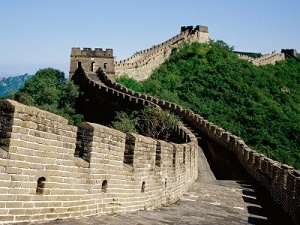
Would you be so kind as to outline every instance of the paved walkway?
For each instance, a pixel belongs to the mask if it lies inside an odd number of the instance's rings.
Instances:
[[[267,220],[266,214],[259,201],[257,200],[255,191],[251,185],[243,182],[224,180],[216,180],[210,170],[205,157],[200,149],[199,178],[190,190],[177,202],[169,206],[154,210],[148,211],[141,211],[133,213],[129,213],[109,215],[101,215],[82,218],[63,220],[59,220],[42,223],[44,225],[97,225],[101,224],[116,225],[129,225],[176,224],[235,224],[275,224],[276,218],[272,220]],[[36,223],[22,223],[23,225],[38,224]]]

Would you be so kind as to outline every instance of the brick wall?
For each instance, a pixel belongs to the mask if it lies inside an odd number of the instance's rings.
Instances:
[[[31,107],[26,106],[11,100],[5,100],[0,103],[0,119],[1,123],[0,138],[1,147],[0,152],[0,223],[49,220],[91,215],[106,213],[151,209],[175,202],[184,193],[197,177],[197,154],[198,146],[191,135],[191,141],[185,144],[176,144],[159,141],[136,134],[125,134],[116,130],[96,124],[84,123],[77,127],[68,125],[68,121],[62,117]],[[124,154],[126,147],[126,139],[131,139],[133,152],[133,164],[124,163]],[[159,152],[161,164],[155,165],[157,152]]]

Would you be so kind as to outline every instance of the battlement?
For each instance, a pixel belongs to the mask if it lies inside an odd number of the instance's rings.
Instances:
[[[198,25],[194,27],[192,26],[182,26],[181,28],[181,32],[186,32],[186,31],[190,32],[194,32],[196,31],[208,33],[208,27],[206,26]]]
[[[71,51],[71,57],[100,57],[100,58],[104,57],[109,58],[113,58],[113,49],[106,49],[105,51],[101,48],[94,48],[96,49],[88,48],[82,48],[82,49],[78,47],[73,47]]]
[[[284,53],[285,54],[297,56],[298,54],[297,50],[295,49],[281,49],[281,53]]]

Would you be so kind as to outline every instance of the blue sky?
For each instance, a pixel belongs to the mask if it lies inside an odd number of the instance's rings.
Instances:
[[[0,76],[10,76],[28,73],[33,74],[40,68],[52,67],[65,72],[68,76],[70,51],[72,47],[113,48],[117,60],[121,60],[131,56],[134,52],[151,47],[164,41],[179,33],[181,26],[192,25],[208,25],[210,38],[214,40],[224,40],[227,44],[235,46],[235,50],[269,53],[274,50],[278,52],[283,48],[294,48],[300,52],[300,0],[294,0],[168,0],[50,0],[0,0]]]

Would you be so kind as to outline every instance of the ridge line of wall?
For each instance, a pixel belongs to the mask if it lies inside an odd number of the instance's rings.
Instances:
[[[164,42],[147,49],[140,51],[136,54],[124,60],[119,61],[115,63],[115,70],[116,76],[124,75],[125,74],[137,80],[145,80],[151,75],[152,71],[156,68],[162,63],[170,56],[172,48],[177,46],[180,43],[184,41],[197,42],[203,43],[209,41],[208,32],[208,28],[203,26],[197,26],[196,28],[190,27],[187,29],[182,29],[180,33]]]

